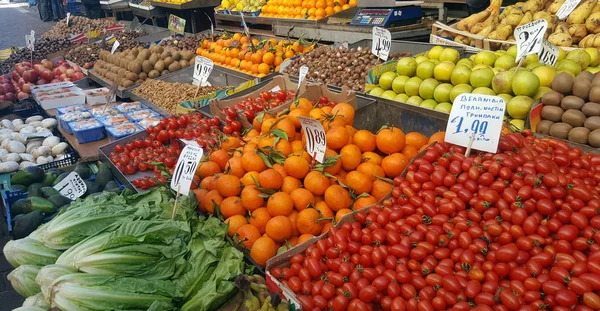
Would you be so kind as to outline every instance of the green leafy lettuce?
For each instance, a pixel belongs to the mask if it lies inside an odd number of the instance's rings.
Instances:
[[[15,268],[21,265],[29,265],[42,266],[54,264],[62,252],[50,248],[38,241],[26,237],[18,240],[10,240],[3,249],[4,256],[9,263]]]
[[[26,265],[21,265],[8,274],[7,277],[15,291],[24,297],[27,297],[35,295],[40,292],[40,286],[35,283],[35,279],[40,269],[40,266]]]

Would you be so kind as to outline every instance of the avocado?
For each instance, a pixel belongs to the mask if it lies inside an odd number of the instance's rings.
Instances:
[[[52,186],[55,186],[61,181],[69,175],[69,174],[70,173],[66,172],[61,174],[53,181]]]
[[[77,164],[74,170],[74,172],[75,172],[80,175],[81,178],[85,180],[86,179],[90,178],[92,176],[92,172],[89,166],[85,164]]]
[[[42,183],[47,186],[51,186],[58,176],[58,173],[53,171],[48,171],[50,172],[46,172],[45,175],[44,179]]]
[[[113,180],[113,176],[112,172],[108,163],[102,163],[99,168],[97,175],[96,173],[96,178],[95,183],[101,188],[105,188],[105,187],[109,182]]]
[[[45,217],[44,213],[41,211],[33,211],[23,215],[16,216],[14,220],[13,231],[13,235],[15,239],[25,238],[31,233],[37,229],[43,222]]]
[[[114,192],[118,193],[120,192],[120,188],[119,187],[116,183],[116,182],[111,180],[111,181],[108,182],[104,188],[104,191],[110,192]]]
[[[35,211],[41,211],[48,215],[55,213],[57,208],[54,203],[46,199],[39,197],[28,197],[24,203],[24,210],[28,212]]]
[[[50,201],[58,208],[60,208],[64,206],[68,205],[73,201],[68,198],[60,194],[56,194],[51,196],[47,199]]]
[[[55,189],[53,187],[45,186],[46,187],[42,187],[41,190],[42,193],[45,198],[48,198],[53,195],[59,194],[59,192]]]
[[[21,191],[22,193],[27,192],[27,187],[23,185],[11,185],[12,190],[15,191]]]
[[[31,184],[28,188],[28,197],[42,197],[44,196],[41,190],[44,186],[43,184],[39,183],[33,183],[35,184]]]
[[[26,212],[24,208],[25,198],[21,198],[12,203],[10,207],[10,211],[13,218],[14,217],[21,214],[25,214]]]
[[[98,185],[92,182],[86,180],[85,183],[87,187],[87,189],[85,195],[86,196],[87,196],[94,193],[100,192],[103,190]]]
[[[44,170],[37,166],[30,166],[21,170],[16,173],[11,178],[11,185],[21,185],[28,186],[34,183],[38,183],[44,181]]]

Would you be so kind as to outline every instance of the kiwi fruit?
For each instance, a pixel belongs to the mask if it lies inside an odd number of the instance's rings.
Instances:
[[[591,146],[596,148],[600,148],[600,129],[598,129],[591,132],[588,138],[588,142]]]
[[[151,54],[151,55],[148,60],[149,60],[150,63],[153,67],[157,63],[159,59],[159,55],[157,54]]]
[[[585,103],[585,101],[581,98],[577,96],[571,95],[564,97],[561,102],[561,107],[563,110],[574,109],[580,110],[581,108]]]
[[[154,70],[158,71],[159,72],[160,72],[165,69],[165,64],[163,60],[158,60],[154,66]]]
[[[584,104],[581,110],[587,117],[598,116],[600,116],[600,104],[592,102],[587,102],[589,103]]]
[[[592,73],[588,71],[583,71],[577,75],[576,78],[576,79],[583,78],[587,79],[590,83],[594,78],[596,76]]]
[[[591,131],[593,131],[597,129],[600,129],[600,116],[594,116],[587,118],[584,124],[584,126],[590,130]]]
[[[147,79],[148,78],[148,74],[145,72],[140,72],[142,73],[138,74],[138,79],[143,80]]]
[[[129,62],[127,61],[129,60],[122,58],[124,59],[120,59],[120,67],[125,68],[127,68]]]
[[[173,63],[169,65],[168,70],[171,72],[173,72],[181,69],[181,66],[179,62],[178,61],[174,61]]]
[[[542,104],[547,105],[556,106],[560,105],[561,102],[564,96],[556,91],[551,90],[543,94],[542,99],[541,97]]]
[[[148,74],[148,78],[149,78],[153,79],[158,77],[160,76],[160,72],[155,69],[155,70],[150,71]]]
[[[150,63],[150,61],[146,60],[142,62],[142,70],[145,74],[146,73],[150,72],[153,68],[153,67]]]
[[[595,86],[600,86],[600,76],[596,76],[592,81],[592,85]]]
[[[165,51],[161,54],[160,58],[164,60],[165,59],[172,56],[171,52],[169,51]]]
[[[546,120],[552,121],[553,122],[557,122],[561,121],[562,114],[565,113],[563,109],[557,106],[544,106],[541,111],[541,117]]]
[[[584,127],[576,127],[572,129],[571,129],[568,134],[568,140],[572,142],[583,144],[587,144],[588,143],[588,139],[590,132],[590,130]]]
[[[128,73],[127,73],[125,77],[128,80],[134,81],[138,80],[138,75],[132,72]]]
[[[165,75],[171,72],[168,70],[163,70],[161,73],[161,75]]]
[[[589,94],[589,101],[593,102],[600,103],[600,84],[597,85],[592,87]]]
[[[144,82],[143,80],[139,79],[140,80],[137,80],[133,83],[137,84],[140,84]]]
[[[136,49],[132,49],[134,50],[131,50],[130,54],[136,57],[139,55],[140,51],[141,50]]]
[[[588,79],[584,78],[578,78],[574,80],[574,82],[572,90],[573,95],[585,100],[587,100],[589,94],[592,87],[591,83]]]
[[[155,52],[158,54],[164,53],[163,52],[164,50],[162,46],[158,45],[160,46],[156,46],[156,48]]]
[[[136,56],[132,54],[129,55],[125,58],[131,61],[135,60],[136,58]]]
[[[124,80],[123,81],[121,84],[124,88],[128,88],[134,85],[134,82],[130,80],[126,80],[128,79]]]
[[[167,57],[163,59],[164,63],[166,67],[170,66],[173,62],[174,61],[172,57]]]
[[[583,126],[586,120],[586,118],[584,114],[579,110],[573,109],[569,109],[564,112],[561,118],[562,122],[569,124],[574,127],[579,127]]]
[[[118,75],[122,75],[124,76],[128,71],[127,69],[123,68],[119,68],[117,72]]]
[[[179,61],[182,57],[181,53],[178,51],[176,51],[172,53],[172,57],[174,61]]]
[[[130,72],[131,70],[133,73],[138,74],[141,72],[142,72],[142,63],[138,61],[134,61],[132,64]]]
[[[536,132],[541,134],[548,135],[549,133],[550,128],[554,123],[554,122],[547,120],[541,120],[538,124],[536,130]]]
[[[549,133],[551,136],[559,138],[566,139],[568,138],[568,134],[573,127],[571,125],[564,123],[554,123],[550,128]]]
[[[159,46],[155,45],[153,46],[151,46],[149,50],[151,53],[156,53],[157,51],[157,47]]]
[[[188,61],[188,62],[193,58],[194,58],[195,55],[193,51],[187,51],[183,56],[184,60]]]
[[[179,63],[182,69],[183,68],[184,68],[189,66],[189,62],[187,60],[183,59],[179,61]]]
[[[555,76],[552,82],[551,87],[553,90],[563,94],[569,94],[571,91],[573,86],[574,80],[574,79],[569,73],[565,72],[561,72]]]

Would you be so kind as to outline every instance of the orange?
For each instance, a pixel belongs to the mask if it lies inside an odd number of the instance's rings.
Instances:
[[[320,8],[316,9],[315,13],[315,17],[320,18],[321,18],[325,17],[326,13],[324,9],[323,8]]]
[[[205,212],[204,208],[202,204],[202,201],[208,192],[208,190],[204,189],[194,189],[193,192],[198,202],[198,207],[200,211]]]
[[[262,56],[262,62],[268,65],[272,65],[274,63],[275,55],[269,51]]]
[[[296,188],[298,189],[294,189],[290,194],[291,199],[292,198],[294,204],[294,208],[298,211],[301,211],[305,209],[311,204],[315,205],[315,201],[314,196],[311,192],[306,189],[302,188]]]
[[[321,234],[328,232],[333,226],[333,223],[332,222],[328,222],[324,224],[322,230],[321,229]]]
[[[287,174],[288,175],[298,179],[304,178],[308,173],[310,169],[310,165],[303,157],[293,155],[289,157],[284,161],[284,168]]]
[[[267,209],[271,216],[286,216],[290,214],[293,210],[294,206],[293,201],[289,194],[282,192],[277,192],[269,197],[267,204]]]
[[[325,119],[325,115],[324,111],[320,108],[314,108],[310,110],[309,111],[309,117],[310,117],[317,120],[322,121]]]
[[[266,165],[261,157],[254,151],[255,152],[247,152],[242,155],[241,160],[242,167],[244,171],[255,171],[260,173],[261,172],[266,169]]]
[[[438,132],[430,136],[429,140],[428,140],[427,144],[430,144],[434,142],[444,142],[445,140],[445,132]]]
[[[292,153],[292,148],[291,143],[287,140],[283,139],[279,139],[277,143],[275,144],[274,149],[275,150],[279,152],[283,155],[287,157],[288,155]]]
[[[304,117],[308,117],[308,110],[302,109],[294,109],[296,110],[291,110],[289,114],[288,115],[289,119],[293,122],[295,127],[298,128],[300,128],[301,127],[300,122],[299,122],[297,117],[299,116]]]
[[[261,125],[261,134],[265,134],[271,131],[271,126],[277,121],[273,118],[269,118],[271,119],[263,119],[263,121]]]
[[[418,149],[411,145],[406,145],[401,152],[407,159],[408,160],[409,160],[415,157],[418,153]]]
[[[267,151],[269,147],[270,148],[273,148],[274,146],[274,138],[272,137],[263,137],[259,139],[258,147],[263,151]]]
[[[307,111],[311,111],[309,110],[313,109],[312,102],[309,100],[305,98],[301,97],[302,98],[299,98],[294,102],[290,105],[290,111],[296,110],[297,109],[301,109]]]
[[[234,175],[224,174],[219,177],[216,182],[217,189],[220,195],[224,197],[235,196],[239,195],[241,191],[241,186],[240,179]]]
[[[219,193],[217,190],[211,190],[205,195],[201,203],[204,210],[208,212],[208,213],[212,213],[213,211],[213,206],[214,204],[219,205],[223,202],[223,198]]]
[[[258,181],[259,172],[252,171],[251,172],[247,172],[240,180],[243,185],[246,186],[251,186],[256,185],[256,181]]]
[[[380,166],[375,164],[371,162],[364,162],[359,165],[356,170],[364,174],[369,177],[373,182],[376,178],[373,176],[385,177],[385,172]]]
[[[417,149],[417,150],[428,143],[428,138],[422,134],[421,134],[417,132],[410,132],[405,135],[406,145],[411,145]]]
[[[351,214],[352,212],[352,210],[348,209],[341,209],[336,213],[335,218],[336,222],[339,222],[344,215]]]
[[[257,239],[250,250],[250,256],[258,265],[265,266],[267,261],[271,258],[276,255],[277,250],[277,246],[274,240],[267,236],[264,236]]]
[[[350,144],[343,147],[340,151],[342,168],[346,171],[350,171],[355,169],[361,162],[361,155],[362,157],[361,151],[357,145]]]
[[[349,208],[352,202],[348,190],[347,190],[339,185],[335,184],[328,187],[324,193],[324,197],[325,201],[330,208],[334,211],[338,211],[342,209],[346,209]]]
[[[222,141],[221,142],[221,149],[228,151],[237,148],[241,147],[242,142],[239,138],[231,136],[229,136]]]
[[[228,162],[227,167],[226,165],[226,170],[229,170],[229,174],[236,176],[240,178],[243,177],[246,171],[243,169],[242,164],[242,157],[238,156],[233,156]]]
[[[273,169],[279,173],[282,177],[282,183],[283,181],[283,177],[284,179],[287,175],[284,168],[282,164],[276,163],[275,162],[272,166]]]
[[[337,159],[336,161],[335,158],[328,160],[329,161],[334,161],[334,164],[330,166],[326,167],[324,171],[332,175],[336,175],[341,171],[342,167],[342,163],[339,156],[338,157],[338,153],[330,149],[326,149],[325,156],[326,161],[329,158],[336,157]]]
[[[212,152],[209,157],[210,161],[214,162],[218,164],[221,170],[225,170],[227,163],[231,157],[229,155],[226,151],[221,149],[217,149]]]
[[[293,229],[292,224],[289,218],[285,216],[275,216],[268,221],[266,227],[266,234],[276,242],[282,242],[291,237]]]
[[[270,73],[270,66],[265,63],[260,63],[258,67],[258,73],[267,75],[266,74]]]
[[[371,162],[375,164],[380,165],[382,158],[379,154],[372,152],[365,152],[362,154],[361,161],[362,162]]]
[[[332,128],[327,131],[326,136],[327,147],[334,150],[338,150],[345,146],[348,142],[350,138],[348,132],[345,127],[338,126]]]
[[[308,190],[315,195],[320,195],[324,194],[326,189],[328,188],[330,184],[329,180],[323,173],[315,171],[310,171],[306,176],[304,180],[304,187]]]
[[[372,188],[370,194],[377,200],[379,200],[386,196],[389,192],[390,193],[394,185],[390,183],[379,179],[377,179],[372,183]]]
[[[261,207],[251,212],[250,218],[249,219],[249,223],[256,227],[260,232],[261,234],[265,234],[266,226],[267,222],[271,219],[271,216],[268,211],[265,207]]]
[[[408,163],[406,156],[401,153],[394,153],[387,156],[382,160],[381,166],[388,177],[393,178],[400,175]]]
[[[203,178],[210,176],[212,176],[221,172],[221,170],[220,166],[216,162],[208,161],[206,162],[201,162],[198,167],[196,171],[196,174]]]
[[[347,125],[351,125],[353,123],[355,114],[354,108],[349,104],[345,103],[339,103],[333,107],[332,112],[333,115],[337,115],[342,116],[344,120],[345,120]]]
[[[319,211],[312,208],[301,211],[298,215],[297,222],[298,232],[301,234],[307,234],[316,235],[320,234],[323,224],[319,220],[320,216]]]
[[[297,241],[297,245],[303,244],[305,242],[311,239],[311,238],[315,236],[311,234],[303,234],[299,236]]]
[[[353,135],[352,142],[359,147],[360,151],[363,152],[374,151],[376,147],[376,140],[375,135],[370,132],[366,130],[359,130]]]
[[[296,134],[296,127],[293,121],[289,118],[285,117],[277,121],[276,125],[274,127],[275,129],[279,129],[286,133],[288,137],[288,139],[292,139]]]
[[[291,176],[286,176],[283,181],[282,188],[281,186],[281,191],[290,194],[293,190],[298,188],[302,186],[302,182],[298,179]]]
[[[377,199],[370,195],[366,196],[364,196],[359,198],[354,202],[353,206],[354,210],[358,210],[373,204],[377,203]]]
[[[323,0],[317,0],[315,6],[316,4],[316,8],[319,8],[324,9],[326,6],[326,2]]]
[[[199,188],[204,189],[211,190],[215,190],[216,188],[216,182],[217,178],[214,176],[208,176],[201,181]]]
[[[246,209],[243,207],[241,198],[236,196],[231,196],[224,199],[220,205],[221,214],[222,214],[224,218],[228,218],[236,215],[240,215],[242,216],[246,214]]]
[[[246,186],[242,191],[240,196],[242,205],[245,209],[249,211],[253,211],[263,206],[264,204],[264,199],[260,195],[263,193],[254,186]]]
[[[345,180],[347,186],[353,190],[356,195],[359,195],[363,193],[369,193],[372,186],[372,182],[370,178],[365,174],[359,171],[352,171],[347,174]]]
[[[251,224],[247,224],[240,226],[237,231],[238,236],[238,240],[246,247],[250,249],[253,245],[255,241],[259,239],[261,235],[259,231],[256,227]]]
[[[228,230],[228,236],[233,237],[240,227],[248,223],[245,217],[240,215],[235,215],[225,220],[225,223],[229,225]]]
[[[277,190],[282,186],[283,182],[283,178],[279,172],[274,169],[268,169],[263,171],[259,174],[258,181],[261,187],[268,189],[273,189]]]
[[[384,128],[379,131],[376,136],[376,141],[377,147],[382,153],[389,154],[399,152],[404,148],[405,144],[405,136],[403,132],[399,129],[395,127],[387,127],[389,128]]]
[[[297,229],[297,223],[298,211],[294,210],[288,217],[292,224],[292,237],[296,237],[300,234],[299,233]]]
[[[321,218],[326,219],[330,219],[328,220],[321,220],[321,223],[330,222],[334,215],[333,211],[331,209],[327,204],[325,201],[321,200],[322,201],[318,201],[315,205],[315,209],[319,211]]]

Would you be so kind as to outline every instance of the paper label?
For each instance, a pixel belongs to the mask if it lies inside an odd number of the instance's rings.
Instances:
[[[303,65],[299,70],[299,79],[297,88],[299,91],[299,89],[307,74],[309,70],[309,69],[307,66]]]
[[[250,32],[248,27],[245,21],[243,13],[240,11],[241,18],[242,20],[242,24],[244,28],[244,32],[247,37],[250,37]]]
[[[25,35],[26,46],[30,51],[34,51],[35,37],[35,31],[33,30],[32,29],[30,35]]]
[[[120,45],[119,41],[117,40],[115,40],[111,49],[111,54],[115,54],[114,53]]]
[[[66,15],[66,21],[67,27],[71,27],[70,26],[69,22],[71,13],[69,11]]]
[[[178,185],[179,187],[179,192],[184,195],[188,195],[189,193],[191,184],[197,168],[203,154],[203,149],[189,144],[183,148],[176,164],[170,186],[172,190],[178,191]]]
[[[302,117],[298,116],[297,118],[305,132],[306,138],[306,149],[309,154],[316,160],[320,163],[323,163],[326,149],[326,136],[323,127],[320,122],[314,119],[307,117]]]
[[[372,45],[372,53],[387,62],[391,48],[391,34],[389,30],[379,27],[373,27],[372,34],[373,34]]]
[[[39,133],[21,134],[24,135],[26,140],[28,140],[46,138],[51,136],[55,136],[50,132],[37,132]]]
[[[185,28],[186,20],[175,15],[171,14],[170,13],[169,18],[168,29],[173,32],[179,34],[184,34]]]
[[[542,46],[541,50],[537,54],[539,59],[541,63],[553,66],[556,62],[558,58],[559,54],[559,50],[556,46],[544,39],[542,42]]]
[[[518,61],[526,56],[530,54],[535,54],[539,52],[542,47],[542,43],[548,24],[545,19],[539,19],[527,24],[517,27],[514,32],[514,36],[516,40],[517,44],[517,51],[516,60]]]
[[[196,56],[195,60],[193,78],[194,82],[198,83],[202,86],[205,86],[210,75],[213,69],[214,65],[213,61],[205,57],[200,56]]]
[[[277,85],[271,89],[270,92],[276,92],[282,89],[279,87],[281,86]]]
[[[451,143],[462,146],[468,147],[472,136],[473,138],[472,149],[495,153],[498,145],[503,123],[506,105],[504,101],[501,97],[488,95],[479,95],[463,93],[456,98],[453,104],[446,130],[445,142]]]
[[[87,187],[84,180],[80,176],[77,172],[72,172],[56,185],[54,187],[60,194],[72,200],[74,200],[84,195],[87,190]]]
[[[556,15],[560,21],[568,17],[571,13],[578,5],[581,1],[582,0],[566,0],[557,12]]]

